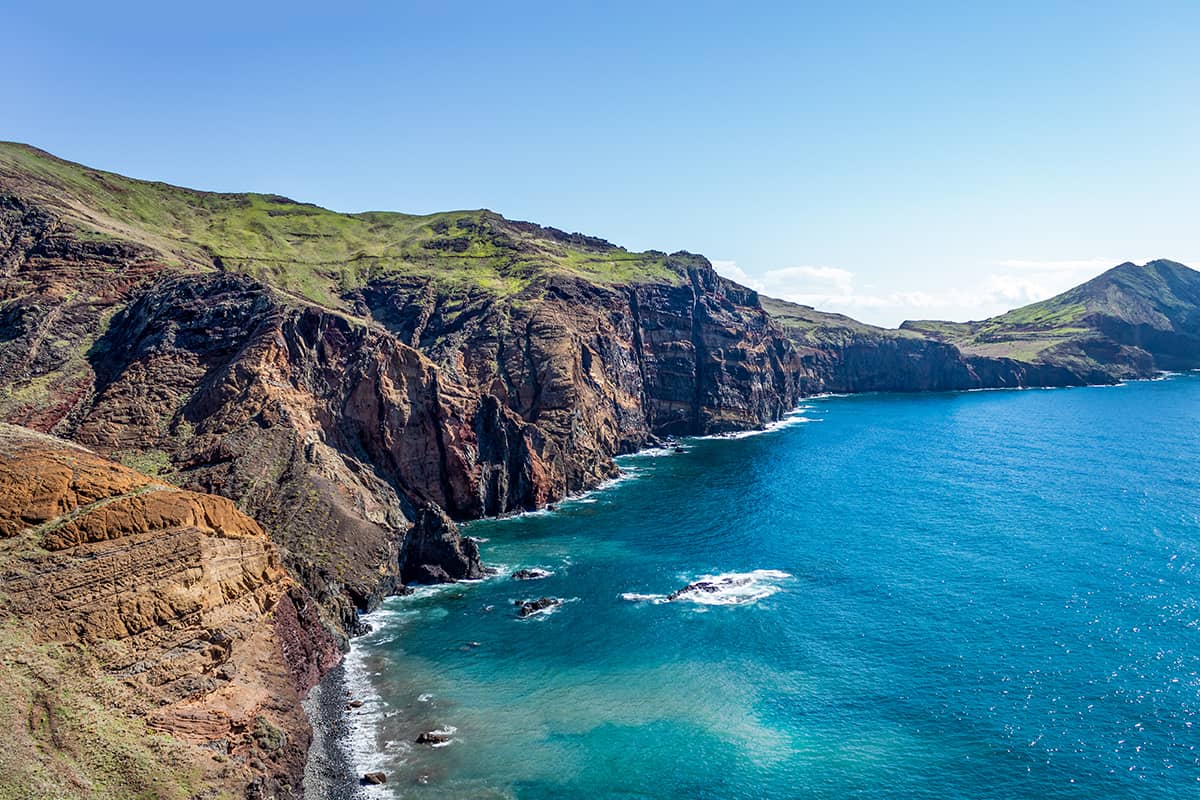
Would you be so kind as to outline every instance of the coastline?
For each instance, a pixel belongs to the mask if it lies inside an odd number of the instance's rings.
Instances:
[[[386,629],[387,621],[379,619],[378,612],[387,610],[381,606],[361,616],[363,620],[370,623],[370,632],[352,638],[343,659],[310,692],[303,705],[313,731],[305,772],[304,788],[306,800],[366,800],[372,793],[360,783],[361,775],[374,768],[362,762],[361,754],[355,747],[357,727],[356,716],[346,711],[346,703],[352,699],[363,699],[369,691],[369,686],[353,685],[353,678],[347,671],[353,661],[360,639]],[[804,415],[813,408],[806,402],[841,395],[823,394],[808,397],[781,417],[758,428],[696,437],[681,437],[669,443],[652,444],[635,452],[614,457],[618,460],[675,455],[677,446],[687,448],[688,440],[734,440],[773,432],[799,424],[820,421]],[[562,504],[589,503],[594,495],[641,476],[641,470],[622,465],[618,475],[604,480],[592,488],[564,497],[541,508],[480,519],[492,521],[516,519],[528,516],[554,514]],[[430,588],[435,591],[455,584],[442,584]],[[504,565],[492,565],[501,567],[501,575],[508,568]]]
[[[313,730],[313,736],[305,772],[305,797],[309,800],[365,800],[371,793],[359,783],[364,770],[371,769],[370,765],[359,763],[361,754],[354,748],[355,716],[346,712],[346,702],[353,697],[362,699],[365,686],[353,686],[346,669],[361,636],[351,640],[350,649],[343,659],[310,693],[303,704]],[[807,396],[793,409],[778,419],[754,429],[695,437],[682,437],[667,443],[650,445],[635,452],[616,457],[619,461],[632,458],[675,455],[677,446],[687,448],[689,440],[734,440],[776,431],[799,424],[822,421],[805,414],[813,409],[808,403],[821,400],[892,393],[866,392],[862,393],[823,393]],[[592,488],[563,498],[538,509],[482,518],[495,521],[555,513],[560,505],[589,501],[591,496],[641,476],[641,470],[623,465],[619,474],[603,481]],[[1118,383],[1081,386],[999,387],[927,393],[948,394],[993,391],[1018,391],[1081,388],[1109,388],[1123,386],[1127,381]],[[1199,370],[1163,371],[1152,377],[1129,379],[1138,382],[1162,381],[1174,377],[1200,374]],[[364,621],[372,622],[372,631],[379,632],[388,624],[376,616],[381,607],[363,615]],[[432,587],[435,591],[452,584]]]

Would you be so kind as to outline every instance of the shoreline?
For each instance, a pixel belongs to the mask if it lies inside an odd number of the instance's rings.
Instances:
[[[338,664],[314,687],[302,704],[313,732],[305,769],[304,789],[306,800],[366,800],[372,793],[360,783],[363,771],[373,769],[361,763],[354,746],[355,716],[346,711],[346,703],[351,699],[363,699],[363,687],[352,687],[347,670],[358,642],[367,633],[350,639],[349,649]],[[800,404],[779,418],[759,428],[703,436],[681,437],[672,443],[658,443],[615,458],[676,455],[675,447],[689,440],[734,440],[774,432],[807,422],[819,421],[803,416],[811,407],[804,405],[809,401],[839,395],[825,394],[805,398]],[[479,521],[501,521],[556,513],[560,504],[587,502],[590,496],[639,477],[640,469],[622,469],[620,473],[590,489],[564,497],[538,509],[472,520],[464,525]],[[360,616],[365,622],[384,608],[379,607]],[[371,633],[382,631],[384,624],[377,622],[372,625]],[[434,590],[455,584],[435,585]]]
[[[345,672],[345,656],[342,661],[327,673],[317,685],[312,688],[302,704],[312,729],[312,738],[306,760],[303,788],[305,800],[364,800],[365,794],[359,782],[360,778],[353,755],[350,751],[351,734],[349,714],[345,710],[349,689]]]
[[[341,662],[314,687],[302,704],[312,727],[313,736],[306,763],[304,785],[306,800],[367,800],[370,793],[359,783],[362,775],[353,745],[353,717],[345,709],[352,692],[346,669],[352,654],[348,650]],[[1091,384],[1082,386],[1000,387],[932,392],[891,393],[887,392],[823,393],[807,396],[793,409],[780,418],[761,427],[742,431],[678,438],[675,443],[684,443],[689,440],[735,440],[781,430],[797,424],[821,421],[803,416],[805,411],[813,410],[805,405],[812,401],[884,394],[948,394],[996,391],[1015,391],[1119,387],[1128,381],[1112,384]],[[582,501],[595,494],[639,477],[639,470],[623,470],[616,476],[605,480],[593,488],[560,499],[538,509],[472,520],[464,525],[480,521],[503,521],[533,515],[554,514],[560,504]],[[676,445],[661,442],[615,458],[674,455]],[[1200,373],[1200,369],[1185,371],[1163,371],[1152,377],[1127,380],[1140,382],[1151,382]],[[382,608],[378,608],[361,616],[365,620]],[[351,651],[355,648],[358,636],[350,640]]]

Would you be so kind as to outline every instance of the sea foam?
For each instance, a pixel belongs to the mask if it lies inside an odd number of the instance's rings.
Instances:
[[[777,570],[762,569],[741,573],[735,572],[701,575],[671,595],[628,592],[620,595],[621,599],[632,602],[646,602],[656,604],[672,602],[688,602],[709,606],[730,606],[751,604],[775,594],[783,588],[780,583],[793,577],[788,573]]]

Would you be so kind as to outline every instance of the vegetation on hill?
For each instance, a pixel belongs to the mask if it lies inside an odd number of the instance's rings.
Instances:
[[[811,307],[760,295],[762,306],[788,333],[791,339],[799,344],[814,347],[843,344],[851,340],[874,339],[920,339],[920,333],[904,330],[888,329],[863,323],[841,314],[820,311]]]
[[[507,219],[489,210],[452,211],[426,215],[379,212],[344,214],[270,194],[206,192],[128,178],[65,161],[30,146],[0,142],[0,180],[7,189],[52,208],[88,235],[137,242],[159,252],[167,263],[199,269],[223,269],[246,273],[314,302],[335,307],[339,296],[374,279],[415,274],[504,294],[519,292],[540,275],[574,274],[602,283],[680,281],[693,257],[655,252],[634,253],[600,239]]]
[[[128,178],[66,161],[27,145],[0,142],[0,187],[59,215],[79,238],[107,238],[144,245],[169,265],[201,271],[221,270],[248,274],[290,295],[353,315],[351,292],[374,281],[416,278],[435,282],[445,289],[468,289],[510,298],[557,274],[575,276],[598,284],[675,283],[685,281],[688,268],[708,263],[689,253],[632,252],[601,239],[508,219],[488,210],[451,211],[421,216],[390,212],[339,213],[272,194],[206,192]],[[901,343],[925,339],[954,345],[965,354],[1036,364],[1060,363],[1087,370],[1103,367],[1104,358],[1088,354],[1094,341],[1107,337],[1118,344],[1142,347],[1144,337],[1115,329],[1187,332],[1200,326],[1200,273],[1171,261],[1155,261],[1142,267],[1125,263],[1061,295],[980,322],[910,321],[895,330],[867,325],[847,317],[763,296],[762,305],[798,345],[811,348],[843,347],[852,342]],[[1168,349],[1191,346],[1188,332],[1181,345],[1177,339]],[[1170,357],[1180,364],[1190,363],[1186,353]]]

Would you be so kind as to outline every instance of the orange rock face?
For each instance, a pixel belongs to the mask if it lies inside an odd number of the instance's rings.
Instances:
[[[196,765],[211,780],[241,794],[252,784],[281,797],[298,791],[311,732],[299,704],[302,694],[340,656],[336,644],[316,618],[300,613],[294,600],[305,596],[283,568],[276,549],[257,522],[239,512],[230,500],[177,489],[68,443],[12,426],[0,426],[0,582],[5,598],[4,619],[33,622],[33,636],[40,641],[85,645],[106,673],[131,689],[118,711],[145,719],[150,727],[192,744]]]

